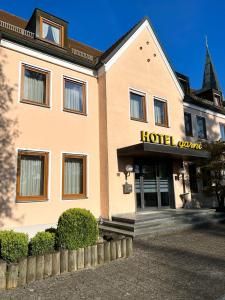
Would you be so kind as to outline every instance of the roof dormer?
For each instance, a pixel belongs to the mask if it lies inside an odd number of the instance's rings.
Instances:
[[[45,12],[39,9],[35,9],[27,25],[26,29],[31,31],[35,33],[35,38],[37,38],[45,42],[61,47],[67,47],[67,22],[59,18]]]

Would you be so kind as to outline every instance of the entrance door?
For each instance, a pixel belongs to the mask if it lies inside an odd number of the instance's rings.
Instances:
[[[140,164],[135,165],[135,186],[136,194],[137,210],[143,210],[153,208],[158,208],[165,207],[170,205],[170,183],[171,171],[170,164],[156,162],[152,163]]]

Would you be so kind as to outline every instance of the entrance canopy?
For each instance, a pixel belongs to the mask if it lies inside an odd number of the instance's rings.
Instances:
[[[192,160],[190,161],[209,158],[210,157],[210,153],[206,151],[186,148],[180,148],[176,146],[169,146],[157,144],[145,143],[141,143],[126,147],[118,149],[117,152],[118,156],[140,157],[147,156],[154,156],[171,158],[175,159]]]

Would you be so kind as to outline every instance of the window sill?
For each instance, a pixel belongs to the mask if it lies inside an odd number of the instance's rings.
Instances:
[[[41,202],[47,202],[50,200],[46,198],[42,199],[33,199],[28,197],[27,199],[16,199],[16,203],[26,203]]]
[[[68,112],[69,113],[76,114],[80,115],[87,116],[87,113],[85,112],[81,112],[67,109],[63,108],[63,112]]]
[[[130,120],[144,123],[148,123],[148,121],[141,119],[130,118]]]
[[[163,124],[155,123],[156,126],[165,127],[165,128],[169,128],[171,127],[167,125],[169,124]]]
[[[71,197],[64,197],[66,196],[62,197],[62,200],[65,201],[70,200],[74,201],[79,200],[84,200],[89,198],[86,196]]]
[[[40,37],[36,37],[36,39],[37,39],[48,44],[55,46],[66,51],[66,49],[65,49],[63,44],[61,44],[61,45],[50,41],[46,39]]]
[[[47,104],[43,104],[28,100],[23,99],[19,101],[21,102],[20,103],[33,105],[36,106],[47,108],[49,108],[51,107]]]

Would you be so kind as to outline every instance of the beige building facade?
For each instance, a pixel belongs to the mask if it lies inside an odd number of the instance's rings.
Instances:
[[[221,138],[225,118],[221,90],[216,86],[207,88],[215,92],[217,102],[205,100],[205,91],[190,91],[188,77],[174,72],[156,36],[148,19],[143,19],[121,39],[104,53],[71,39],[67,35],[67,22],[40,10],[36,9],[28,22],[5,12],[0,12],[1,48],[1,64],[4,87],[9,93],[1,92],[8,104],[1,116],[10,122],[10,127],[5,128],[3,134],[9,134],[6,144],[1,147],[1,151],[8,151],[8,161],[2,156],[1,182],[5,182],[5,189],[1,183],[1,227],[26,231],[31,235],[36,231],[55,225],[61,213],[69,208],[76,207],[89,209],[97,218],[101,217],[109,219],[114,215],[166,208],[180,208],[186,205],[200,207],[216,205],[212,196],[204,202],[202,182],[197,182],[194,166],[200,159],[206,159],[208,154],[201,149],[201,142],[206,139],[213,140]],[[198,184],[193,188],[194,179]]]

